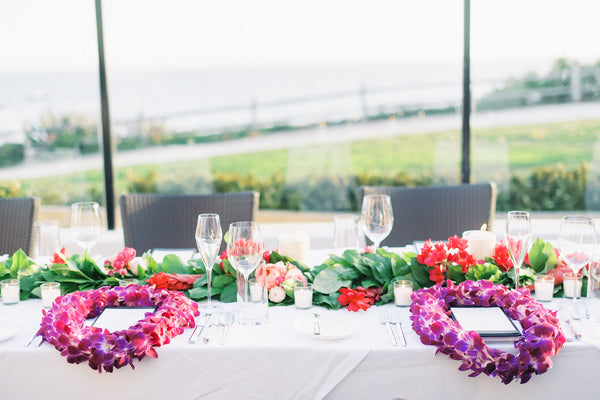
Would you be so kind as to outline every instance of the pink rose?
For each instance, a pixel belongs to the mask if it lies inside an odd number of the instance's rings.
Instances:
[[[298,269],[294,267],[287,271],[285,275],[285,279],[283,280],[295,280],[300,281],[304,283],[306,283],[307,279],[306,278],[299,269]]]
[[[134,259],[136,254],[136,250],[132,248],[126,247],[120,254],[122,255],[122,259],[126,261],[129,261]]]
[[[262,284],[265,282],[265,278],[264,274],[266,269],[266,284],[268,290],[280,284],[282,280],[281,281],[280,277],[284,276],[286,272],[286,268],[283,262],[279,262],[275,264],[267,264],[263,267],[258,267],[255,274],[257,281]]]

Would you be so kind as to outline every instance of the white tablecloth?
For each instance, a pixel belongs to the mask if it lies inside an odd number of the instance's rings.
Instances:
[[[597,383],[600,378],[600,351],[593,344],[570,341],[554,359],[554,366],[549,372],[535,377],[526,385],[515,383],[505,386],[498,379],[485,376],[470,378],[467,372],[458,371],[459,363],[443,355],[435,355],[435,347],[422,345],[410,327],[408,308],[399,308],[405,328],[408,347],[392,348],[378,317],[380,309],[373,307],[366,312],[330,311],[315,307],[310,311],[299,311],[292,306],[270,308],[271,321],[262,327],[232,326],[227,345],[209,344],[188,344],[189,330],[158,350],[158,359],[147,358],[135,364],[135,371],[126,366],[112,373],[99,373],[84,365],[70,364],[47,342],[38,347],[24,345],[38,328],[41,315],[41,300],[32,299],[12,306],[0,305],[0,326],[15,326],[18,330],[17,335],[0,342],[0,390],[2,399],[30,399],[50,398],[73,399],[103,399],[113,396],[131,399],[166,398],[189,399],[353,399],[358,398],[395,399],[399,398],[426,399],[443,397],[447,399],[473,399],[542,398],[546,399],[597,398]],[[323,319],[336,318],[360,330],[346,339],[327,341],[305,336],[294,328],[294,321],[318,310]],[[499,344],[509,350],[511,344]],[[385,305],[389,309],[397,309],[392,305]]]

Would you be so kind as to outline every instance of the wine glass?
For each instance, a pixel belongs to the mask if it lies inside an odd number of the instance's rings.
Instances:
[[[382,240],[388,236],[392,229],[394,220],[390,196],[379,194],[367,195],[363,198],[360,221],[362,230],[373,243],[375,248],[378,248]]]
[[[240,305],[240,322],[244,323],[242,313],[250,314],[253,312],[248,310],[250,304],[248,296],[249,292],[249,276],[256,268],[261,263],[264,249],[263,239],[259,225],[257,223],[248,221],[249,222],[237,222],[230,224],[228,235],[227,254],[228,259],[234,268],[239,272],[238,277],[238,302]]]
[[[531,230],[530,217],[528,212],[520,211],[510,211],[507,216],[505,227],[505,235],[506,243],[512,263],[513,263],[515,275],[515,288],[519,288],[519,275],[520,269],[531,244],[532,234]]]
[[[195,237],[199,253],[205,266],[207,279],[207,301],[206,310],[215,310],[219,308],[211,303],[211,275],[214,264],[218,254],[222,239],[222,232],[219,215],[211,213],[205,213],[198,215]]]
[[[71,205],[71,227],[75,237],[77,244],[85,250],[88,251],[97,243],[102,233],[102,221],[100,216],[99,205],[97,202],[79,202]]]
[[[587,216],[568,216],[563,218],[559,233],[559,244],[562,258],[573,271],[574,277],[573,305],[577,304],[577,276],[583,267],[592,261],[596,240],[595,228],[592,218]],[[590,288],[591,279],[588,279],[588,291]]]

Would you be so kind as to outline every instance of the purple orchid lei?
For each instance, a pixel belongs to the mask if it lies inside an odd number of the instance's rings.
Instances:
[[[555,312],[547,310],[539,303],[530,297],[528,289],[511,290],[486,280],[475,282],[469,280],[456,285],[451,281],[447,281],[447,287],[440,284],[413,292],[412,297],[411,313],[412,327],[419,336],[423,344],[437,346],[437,351],[463,363],[459,366],[460,371],[472,370],[471,377],[483,373],[489,376],[498,377],[507,385],[514,379],[519,379],[521,383],[527,383],[533,374],[542,374],[552,367],[551,357],[559,352],[566,340]],[[498,306],[504,309],[511,318],[519,321],[523,329],[523,335],[513,343],[518,352],[518,356],[488,347],[479,335],[473,331],[467,332],[457,323],[450,318],[449,306]]]
[[[194,327],[195,323],[194,316],[199,315],[197,304],[179,292],[145,286],[131,285],[127,287],[103,287],[97,290],[93,290],[74,292],[57,298],[51,309],[44,313],[38,334],[60,351],[69,363],[77,363],[87,362],[91,368],[100,372],[112,372],[114,367],[119,368],[127,364],[134,368],[133,359],[142,360],[146,355],[157,358],[157,353],[153,347],[169,343],[171,338],[183,333],[185,327]],[[110,332],[105,329],[82,325],[87,318],[92,318],[100,314],[106,306],[158,307],[155,311],[146,313],[144,318],[125,330]]]

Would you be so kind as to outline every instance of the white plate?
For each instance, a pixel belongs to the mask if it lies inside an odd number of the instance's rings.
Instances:
[[[4,321],[0,321],[0,342],[2,342],[10,339],[18,333],[18,329],[11,326],[5,325],[9,322],[2,320]]]
[[[303,334],[314,339],[327,340],[337,340],[346,338],[355,334],[359,331],[359,326],[338,318],[327,315],[321,315],[319,322],[321,335],[313,335],[313,329],[315,320],[312,314],[300,318],[294,321],[294,328]]]

